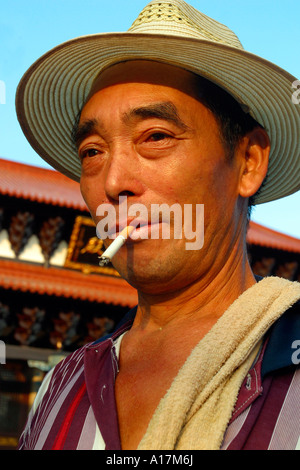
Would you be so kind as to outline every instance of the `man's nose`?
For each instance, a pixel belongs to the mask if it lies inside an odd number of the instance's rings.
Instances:
[[[142,194],[144,186],[139,177],[140,173],[138,158],[134,154],[134,149],[125,149],[125,146],[119,145],[111,149],[109,160],[108,159],[105,175],[105,180],[104,187],[107,198],[113,200],[117,201],[121,195],[128,195],[126,196],[134,195],[138,196]]]

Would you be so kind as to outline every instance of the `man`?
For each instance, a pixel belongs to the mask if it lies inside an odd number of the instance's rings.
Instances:
[[[256,279],[249,265],[245,244],[249,199],[264,202],[284,196],[300,189],[299,150],[292,144],[299,129],[299,110],[291,101],[291,83],[295,79],[275,66],[245,52],[233,32],[179,0],[166,3],[153,1],[145,8],[128,33],[80,38],[60,46],[40,59],[22,79],[17,95],[17,110],[22,127],[32,145],[53,166],[74,179],[80,180],[81,191],[97,226],[103,218],[102,205],[114,208],[117,218],[109,227],[110,235],[116,235],[135,220],[129,209],[139,203],[149,215],[155,203],[170,208],[176,203],[183,211],[190,206],[193,223],[197,222],[197,207],[204,203],[204,223],[196,224],[198,230],[205,229],[202,249],[185,249],[188,238],[183,219],[137,219],[134,233],[111,260],[118,271],[138,292],[138,303],[113,334],[75,352],[48,374],[39,392],[20,442],[20,449],[296,449],[300,433],[300,419],[292,404],[299,391],[300,374],[292,357],[292,342],[298,339],[300,284],[277,278]],[[170,237],[151,237],[154,224],[161,232],[167,224]],[[78,157],[67,140],[71,130]],[[129,212],[121,217],[124,198]],[[273,82],[278,88],[274,98]]]

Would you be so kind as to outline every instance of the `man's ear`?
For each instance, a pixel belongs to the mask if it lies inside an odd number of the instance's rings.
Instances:
[[[265,130],[259,127],[256,127],[243,138],[240,143],[237,152],[237,156],[240,162],[241,166],[239,193],[241,197],[248,198],[252,196],[258,191],[266,176],[268,167],[270,148],[270,141],[268,135]]]

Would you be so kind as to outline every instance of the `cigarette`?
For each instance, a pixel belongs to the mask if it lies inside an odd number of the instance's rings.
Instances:
[[[115,255],[124,244],[135,228],[134,226],[126,226],[117,237],[111,244],[107,249],[99,258],[100,259],[99,264],[100,266],[104,266],[108,264]]]

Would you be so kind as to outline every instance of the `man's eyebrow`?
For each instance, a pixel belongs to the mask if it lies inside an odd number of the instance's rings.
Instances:
[[[151,104],[134,108],[127,113],[124,114],[124,120],[127,121],[138,118],[144,119],[149,118],[156,118],[172,122],[176,125],[184,130],[189,129],[179,116],[176,106],[171,102],[159,102]]]
[[[86,120],[81,123],[79,123],[79,118],[76,120],[72,130],[71,136],[72,142],[75,146],[77,150],[79,146],[82,141],[87,137],[92,134],[96,132],[97,122],[95,119]]]
[[[128,122],[137,118],[143,119],[150,118],[156,118],[172,122],[180,128],[187,131],[189,128],[182,120],[179,116],[177,109],[172,102],[161,102],[147,105],[134,108],[128,112],[124,113],[123,120]],[[76,149],[77,150],[81,142],[90,135],[96,132],[96,128],[99,122],[95,119],[86,120],[80,123],[80,113],[76,118],[71,135],[72,142]]]

